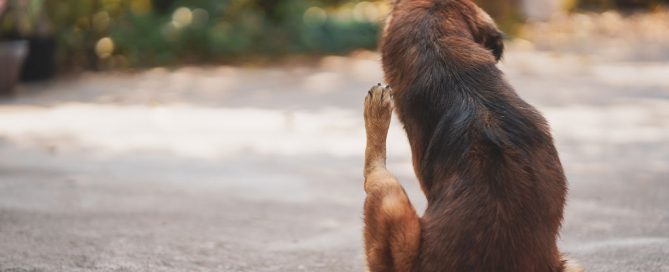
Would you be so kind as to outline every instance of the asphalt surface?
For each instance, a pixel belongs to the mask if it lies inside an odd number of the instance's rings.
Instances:
[[[117,73],[89,74],[42,84],[21,86],[17,96],[0,101],[0,271],[363,271],[362,239],[362,164],[364,131],[361,108],[368,87],[382,80],[377,54],[363,54],[354,58],[327,57],[315,65],[292,65],[257,68],[226,67],[158,69],[133,74]],[[607,61],[582,56],[511,48],[502,66],[522,97],[539,108],[550,120],[571,187],[560,244],[563,251],[592,271],[669,272],[669,79],[669,63],[648,61]],[[399,123],[392,124],[389,142],[389,168],[400,178],[419,210],[426,207],[411,170],[409,149]]]

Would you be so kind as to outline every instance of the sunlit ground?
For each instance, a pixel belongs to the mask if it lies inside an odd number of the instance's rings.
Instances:
[[[151,70],[137,73],[86,74],[45,84],[20,86],[18,97],[0,103],[0,242],[0,270],[87,271],[93,270],[174,271],[197,270],[232,271],[363,271],[361,232],[363,129],[361,105],[368,88],[382,79],[377,53],[360,53],[353,57],[328,57],[314,65],[290,65],[265,68],[213,67]],[[520,94],[544,113],[550,122],[572,187],[561,241],[562,249],[593,271],[669,271],[669,198],[669,64],[665,61],[595,58],[586,54],[543,52],[532,49],[526,42],[513,42],[502,67]],[[389,167],[404,183],[419,210],[426,205],[413,178],[408,147],[400,124],[394,123],[389,140]]]

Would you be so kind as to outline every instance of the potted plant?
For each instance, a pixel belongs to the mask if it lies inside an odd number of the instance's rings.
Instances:
[[[41,80],[49,78],[55,73],[55,51],[56,45],[52,33],[51,25],[47,16],[44,6],[45,0],[0,0],[0,3],[3,7],[3,12],[0,16],[0,39],[7,41],[25,41],[28,47],[27,54],[20,74],[21,80],[28,81]]]

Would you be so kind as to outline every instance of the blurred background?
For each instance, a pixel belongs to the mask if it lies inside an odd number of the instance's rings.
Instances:
[[[45,79],[56,73],[118,69],[229,63],[233,64],[254,63],[298,56],[320,56],[330,54],[344,54],[359,49],[372,50],[376,49],[379,28],[390,9],[390,1],[316,0],[227,0],[221,1],[199,0],[107,0],[92,1],[74,0],[53,1],[38,0],[3,0],[0,4],[0,40],[5,41],[26,41],[29,49],[27,59],[20,75],[23,80]],[[627,19],[643,19],[645,31],[664,27],[667,0],[537,0],[533,1],[511,0],[479,0],[479,4],[493,16],[510,37],[526,38],[528,31],[523,31],[527,22],[558,20],[554,25],[559,32],[550,35],[581,34],[607,34],[613,36],[626,31],[614,28]],[[541,42],[555,38],[536,38]]]
[[[0,0],[0,271],[363,271],[362,235],[362,164],[364,145],[362,101],[369,87],[383,80],[377,43],[391,1],[317,0]],[[550,122],[571,186],[560,247],[591,271],[669,271],[669,119],[669,0],[478,0],[508,35],[506,56],[499,65],[521,96],[541,110]],[[394,122],[389,135],[389,168],[399,177],[420,212],[426,204],[413,175],[410,151],[400,124]]]

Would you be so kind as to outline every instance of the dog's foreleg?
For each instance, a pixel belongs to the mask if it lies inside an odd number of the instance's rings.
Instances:
[[[365,248],[369,270],[373,272],[378,271],[395,271],[402,272],[411,270],[416,259],[420,245],[420,221],[402,186],[397,180],[386,168],[386,140],[393,108],[393,105],[390,88],[377,85],[370,90],[368,95],[365,99],[364,112],[367,135],[367,143],[365,155],[365,181],[364,185],[367,196],[364,209],[365,223]]]

